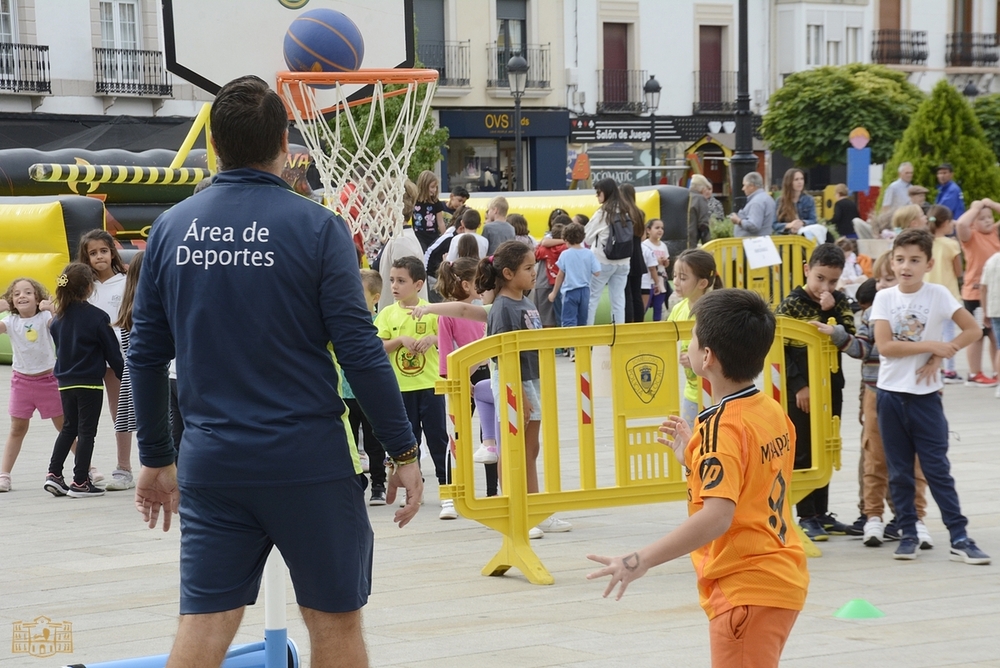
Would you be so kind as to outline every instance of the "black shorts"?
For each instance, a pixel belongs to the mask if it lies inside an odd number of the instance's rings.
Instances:
[[[969,300],[963,299],[963,304],[966,310],[968,310],[971,314],[975,315],[975,311],[981,306],[981,300]],[[987,319],[982,329],[985,336],[989,336],[992,330],[990,324],[990,320]]]
[[[359,475],[333,481],[306,485],[289,485],[233,487],[182,487],[180,509],[181,531],[180,577],[181,581],[180,614],[203,614],[236,609],[256,602],[266,558],[275,545],[288,565],[298,605],[324,612],[350,612],[364,607],[370,593],[373,550],[373,534],[364,500],[365,476]]]

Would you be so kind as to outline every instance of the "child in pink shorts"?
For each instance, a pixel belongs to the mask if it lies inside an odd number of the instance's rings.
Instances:
[[[55,350],[49,327],[52,306],[45,288],[36,281],[28,278],[19,278],[12,282],[0,300],[0,312],[11,311],[0,319],[0,333],[7,333],[11,342],[13,357],[9,411],[11,418],[10,432],[0,462],[0,492],[11,491],[11,471],[19,453],[31,419],[36,409],[43,419],[51,419],[58,432],[63,427],[63,410],[57,382],[53,374],[55,362]]]

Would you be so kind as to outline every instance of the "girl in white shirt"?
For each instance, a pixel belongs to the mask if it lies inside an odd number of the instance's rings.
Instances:
[[[107,313],[112,323],[118,321],[126,280],[126,268],[119,254],[111,235],[103,230],[91,230],[80,239],[79,262],[89,265],[94,272],[95,280],[89,302]],[[117,465],[105,489],[112,490],[126,490],[135,487],[131,469],[131,432],[116,432]],[[121,382],[109,366],[104,381],[112,422],[116,421],[118,409]],[[121,331],[115,327],[116,334],[121,342]]]
[[[646,311],[652,306],[653,312],[653,321],[661,321],[663,307],[670,293],[667,278],[667,268],[670,262],[669,251],[667,245],[661,241],[664,231],[663,222],[659,219],[652,219],[646,225],[647,238],[642,242],[643,258],[648,270],[642,277],[641,289],[645,299]]]
[[[11,421],[10,431],[0,463],[0,492],[8,492],[11,488],[11,470],[21,449],[30,421],[36,409],[43,419],[51,419],[58,432],[63,427],[63,410],[57,382],[53,374],[55,362],[55,350],[49,327],[52,306],[46,289],[34,279],[18,278],[12,282],[0,300],[0,312],[11,311],[0,320],[0,333],[6,333],[10,338],[13,356],[9,410]]]

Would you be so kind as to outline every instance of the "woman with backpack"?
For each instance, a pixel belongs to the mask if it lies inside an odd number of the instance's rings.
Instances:
[[[601,205],[588,222],[585,229],[585,242],[596,256],[601,266],[600,274],[591,278],[588,324],[594,324],[596,312],[604,287],[608,287],[611,309],[612,321],[617,324],[625,323],[625,294],[634,242],[633,222],[620,196],[618,185],[614,179],[606,178],[595,183],[596,196]]]

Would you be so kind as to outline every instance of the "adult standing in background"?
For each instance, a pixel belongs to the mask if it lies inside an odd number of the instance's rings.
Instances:
[[[288,116],[281,98],[261,79],[249,75],[230,82],[219,91],[211,108],[212,143],[224,168],[211,188],[174,206],[153,223],[135,299],[128,362],[132,380],[141,468],[136,489],[136,506],[151,529],[162,518],[165,531],[179,506],[181,518],[179,625],[168,666],[219,667],[242,621],[244,608],[256,601],[266,558],[275,545],[288,565],[296,597],[309,632],[314,666],[368,666],[360,613],[370,594],[373,538],[364,498],[365,478],[347,435],[345,406],[338,393],[339,373],[330,356],[330,346],[396,469],[388,484],[388,501],[405,485],[407,505],[394,516],[401,527],[415,516],[423,492],[416,447],[396,379],[367,309],[350,231],[338,214],[294,192],[280,177],[288,152]],[[185,425],[179,471],[169,428],[167,364],[176,354],[181,412]],[[250,304],[267,304],[266,321]]]
[[[911,203],[909,193],[909,189],[912,183],[914,171],[913,166],[910,162],[905,162],[899,165],[897,172],[898,178],[887,187],[884,193],[881,207],[881,211],[886,212],[898,207],[907,205]]]
[[[701,174],[696,174],[691,177],[689,187],[690,193],[688,215],[688,239],[687,244],[688,248],[696,248],[699,243],[707,243],[711,238],[710,224],[711,218],[709,201],[712,197],[714,189],[708,178]]]
[[[624,323],[626,288],[631,261],[630,257],[619,259],[607,259],[604,250],[610,231],[609,226],[617,216],[626,217],[629,213],[622,201],[617,183],[609,177],[598,181],[595,186],[597,200],[601,205],[587,223],[585,242],[591,249],[601,265],[601,273],[591,278],[590,302],[588,312],[588,324],[594,324],[597,308],[605,286],[608,287],[613,323]]]
[[[739,237],[770,236],[776,212],[776,205],[774,200],[764,189],[763,177],[757,172],[750,172],[743,178],[742,189],[747,196],[745,207],[738,212],[730,213],[730,219],[733,223],[733,237]]]
[[[835,196],[834,212],[830,222],[834,225],[837,231],[838,237],[845,237],[856,239],[857,235],[854,226],[854,219],[861,217],[856,203],[849,196],[849,192],[846,184],[836,184],[834,192]]]
[[[951,163],[942,163],[938,168],[936,174],[940,187],[937,194],[935,204],[947,206],[952,213],[954,219],[958,219],[965,213],[966,209],[964,202],[964,197],[961,189],[953,179],[953,171]]]
[[[484,226],[481,233],[488,241],[487,255],[493,255],[498,247],[506,241],[514,240],[516,236],[514,227],[506,221],[509,208],[508,202],[504,196],[496,196],[489,202]]]
[[[911,204],[915,204],[921,207],[922,211],[926,214],[928,213],[932,205],[928,202],[926,197],[928,192],[929,192],[927,188],[919,185],[912,185],[908,188],[909,202]]]
[[[797,234],[805,226],[817,223],[815,204],[813,197],[805,193],[805,178],[802,170],[795,168],[788,169],[783,178],[781,195],[776,207],[776,213],[772,226],[775,234]]]
[[[644,320],[645,312],[645,304],[642,292],[642,282],[643,276],[649,276],[649,271],[643,254],[642,243],[646,236],[645,223],[645,214],[638,206],[636,202],[636,192],[634,186],[626,183],[620,186],[619,191],[623,205],[633,223],[633,248],[626,290],[625,315],[625,322],[640,322]]]

